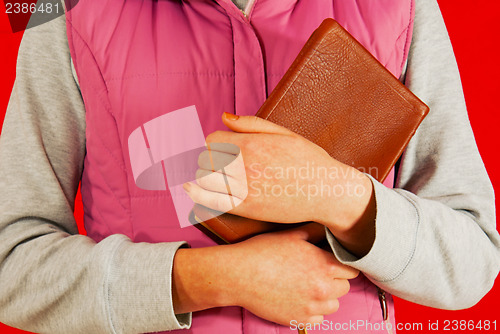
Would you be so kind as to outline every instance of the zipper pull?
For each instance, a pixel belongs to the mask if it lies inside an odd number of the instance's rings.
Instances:
[[[385,293],[385,291],[379,288],[378,289],[378,293],[380,305],[382,310],[383,319],[385,322],[388,318],[388,308],[387,301]]]

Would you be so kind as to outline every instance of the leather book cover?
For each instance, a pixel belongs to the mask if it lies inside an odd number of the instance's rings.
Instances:
[[[427,106],[412,93],[355,39],[333,19],[326,19],[308,40],[284,76],[258,111],[256,115],[292,130],[326,150],[332,157],[371,175],[381,183],[388,175],[429,110]],[[261,233],[298,226],[296,225],[271,223],[253,220],[225,213],[217,216],[216,212],[197,204],[193,207],[193,219],[197,222],[197,226],[220,243],[232,243],[241,241]],[[317,223],[319,234],[324,234],[324,228]]]

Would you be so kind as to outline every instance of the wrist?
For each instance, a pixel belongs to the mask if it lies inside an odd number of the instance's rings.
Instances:
[[[332,196],[323,196],[321,206],[322,210],[318,210],[319,215],[317,222],[326,226],[343,246],[351,252],[359,256],[365,255],[370,249],[373,243],[375,236],[375,227],[376,205],[373,184],[369,177],[363,173],[349,166],[345,166],[348,170],[341,173],[347,177],[331,180],[338,189],[344,190],[336,193]]]
[[[201,248],[185,249],[179,249],[174,257],[172,287],[172,295],[175,314],[192,312],[217,307],[233,305],[232,294],[229,290],[232,287],[227,283],[229,271],[227,257],[227,245]]]

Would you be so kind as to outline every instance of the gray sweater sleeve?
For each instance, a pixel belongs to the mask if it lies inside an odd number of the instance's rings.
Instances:
[[[122,235],[113,235],[97,244],[87,236],[79,235],[73,215],[74,201],[81,175],[85,150],[85,111],[78,87],[72,74],[64,17],[25,31],[19,52],[16,78],[0,139],[0,321],[13,326],[36,332],[51,333],[139,333],[182,328],[190,326],[190,314],[174,316],[171,295],[171,273],[174,254],[183,243],[135,244]]]
[[[330,233],[329,240],[334,252],[341,261],[362,271],[379,286],[399,297],[422,304],[439,308],[454,309],[470,307],[489,291],[499,271],[500,239],[496,230],[494,192],[477,148],[468,118],[458,70],[449,38],[436,0],[417,0],[414,32],[406,75],[406,85],[430,107],[430,112],[411,141],[402,158],[394,191],[373,180],[377,205],[375,242],[367,255],[359,259],[348,253]]]

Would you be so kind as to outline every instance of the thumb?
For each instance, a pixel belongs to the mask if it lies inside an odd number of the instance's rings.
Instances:
[[[294,132],[276,124],[262,118],[255,116],[241,116],[228,113],[224,112],[222,116],[223,123],[231,130],[235,132],[244,133],[269,133],[287,135],[296,135]]]

